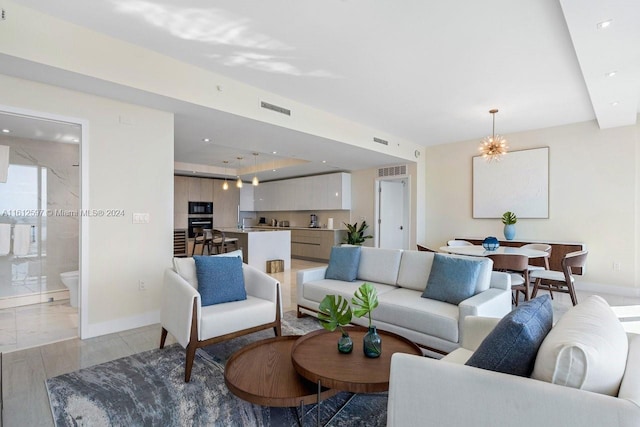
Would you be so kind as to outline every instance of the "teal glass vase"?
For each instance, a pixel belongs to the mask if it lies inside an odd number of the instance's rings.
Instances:
[[[376,326],[370,326],[368,330],[363,339],[363,350],[366,357],[372,358],[376,358],[380,356],[382,349],[381,338],[377,332]]]
[[[345,332],[343,332],[339,340],[338,341],[338,352],[346,354],[351,353],[351,352],[353,348],[353,342],[350,336]]]

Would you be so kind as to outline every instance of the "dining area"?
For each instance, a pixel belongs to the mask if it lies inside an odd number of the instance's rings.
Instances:
[[[537,296],[540,291],[548,291],[552,299],[555,293],[568,293],[574,306],[578,303],[574,284],[575,280],[574,275],[583,273],[588,253],[583,243],[549,242],[500,241],[494,237],[483,239],[468,239],[458,238],[448,241],[446,246],[439,247],[438,252],[459,255],[490,258],[493,262],[493,270],[510,273],[513,304],[517,306],[520,301],[526,301]],[[432,250],[419,245],[418,250]]]

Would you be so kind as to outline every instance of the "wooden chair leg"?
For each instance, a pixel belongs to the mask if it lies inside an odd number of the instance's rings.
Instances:
[[[163,326],[161,333],[161,337],[159,349],[163,349],[165,344],[168,332]]]
[[[571,299],[572,303],[574,306],[577,305],[577,296],[576,296],[574,287],[572,283],[568,283],[567,285]]]
[[[197,348],[195,343],[190,342],[186,350],[185,374],[185,382],[189,382],[190,378],[196,351]]]
[[[535,281],[531,296],[531,298],[535,298],[537,295],[538,289],[541,284],[541,279],[539,278]]]

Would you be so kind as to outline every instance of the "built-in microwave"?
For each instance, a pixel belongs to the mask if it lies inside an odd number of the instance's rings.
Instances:
[[[191,215],[195,214],[200,215],[209,215],[213,214],[213,202],[204,202],[188,201],[188,213]]]

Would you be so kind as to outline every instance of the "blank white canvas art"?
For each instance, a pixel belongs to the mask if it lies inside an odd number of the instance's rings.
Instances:
[[[489,162],[480,156],[473,157],[473,218],[501,218],[502,214],[507,211],[514,212],[518,218],[549,218],[549,147],[534,149],[509,152],[498,162]]]

